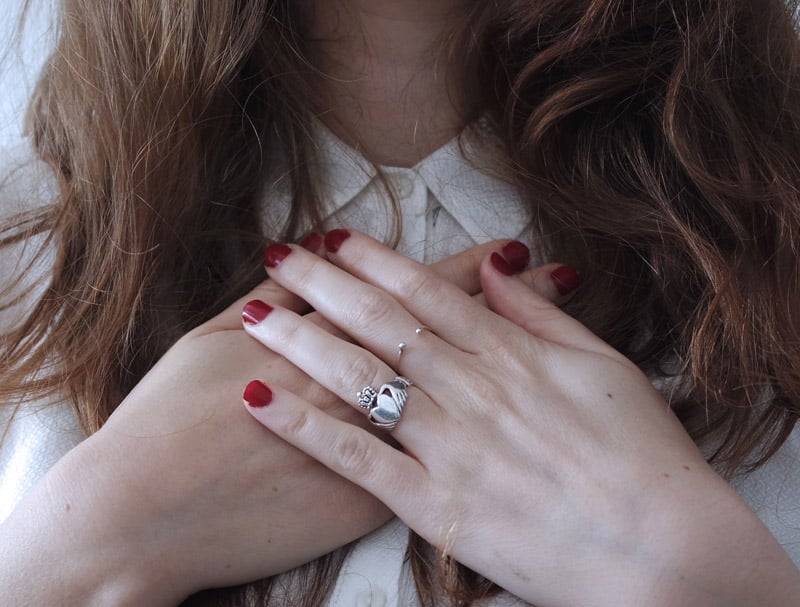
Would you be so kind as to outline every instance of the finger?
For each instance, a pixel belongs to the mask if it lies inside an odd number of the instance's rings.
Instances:
[[[307,301],[327,319],[383,360],[396,365],[403,373],[415,375],[419,372],[428,375],[432,372],[430,362],[438,354],[444,354],[444,359],[455,360],[451,352],[462,353],[436,335],[436,327],[422,335],[416,335],[417,329],[428,324],[415,317],[391,296],[381,289],[362,281],[340,268],[298,248],[285,245],[273,245],[270,273],[275,280]],[[420,268],[426,273],[431,281],[447,285],[474,308],[483,314],[491,316],[487,311],[471,301],[469,296],[438,276],[427,267],[397,255],[398,263]],[[417,364],[408,363],[409,357],[404,355],[400,367],[399,344],[418,336],[414,350]],[[421,355],[426,351],[428,356]]]
[[[284,288],[278,283],[270,278],[261,283],[248,293],[234,302],[222,312],[202,325],[202,332],[212,332],[237,329],[241,329],[241,311],[248,301],[257,300],[268,302],[272,305],[287,308],[299,313],[311,311],[310,305],[300,297]]]
[[[244,395],[246,408],[257,421],[275,434],[348,480],[358,485],[375,496],[401,517],[415,508],[416,498],[429,482],[425,468],[413,458],[383,442],[363,429],[330,416],[288,391],[274,385],[267,386],[256,380],[247,385]]]
[[[248,293],[235,301],[222,312],[203,325],[203,329],[210,332],[225,330],[232,330],[241,328],[241,311],[247,302],[253,300],[259,300],[267,302],[275,306],[280,306],[301,313],[310,311],[310,306],[301,298],[282,287],[273,280],[268,278]],[[325,256],[324,237],[318,232],[310,232],[298,243],[305,249],[318,255]]]
[[[505,240],[499,240],[478,245],[440,261],[429,265],[439,276],[448,280],[466,293],[472,295],[478,294],[480,290],[480,265],[484,258],[492,252],[498,250],[507,245],[511,241]]]
[[[393,380],[397,374],[384,362],[368,351],[352,343],[339,339],[306,318],[286,309],[272,308],[263,302],[254,301],[247,304],[243,313],[245,331],[261,343],[299,368],[317,382],[366,415],[367,411],[358,404],[358,392],[368,386],[378,391],[380,386]],[[413,386],[409,390],[408,406],[403,413],[403,423],[399,424],[393,435],[405,444],[404,436],[418,434],[432,421],[439,408]]]
[[[386,293],[423,324],[430,328],[446,342],[463,351],[472,353],[496,346],[493,324],[496,318],[463,291],[428,267],[408,259],[361,233],[335,229],[326,235],[325,243],[329,259],[347,272],[345,276],[361,279],[352,283],[352,288],[371,300],[367,303],[382,305],[379,297],[368,289],[359,288],[358,284],[361,280],[377,288],[377,293]],[[305,299],[314,296],[309,290],[297,291]],[[330,315],[331,311],[317,307],[326,317],[338,324]]]
[[[519,275],[520,280],[537,294],[555,305],[563,305],[573,296],[580,283],[580,276],[574,269],[563,264],[549,263],[525,272]]]
[[[575,271],[562,264],[550,263],[526,270],[518,275],[519,279],[538,294],[556,305],[564,305],[572,296],[579,283],[579,278]],[[477,302],[484,306],[488,307],[485,295],[480,292],[472,297]]]
[[[603,354],[622,361],[628,361],[623,356],[600,339],[585,326],[559,309],[555,304],[541,295],[518,278],[510,275],[490,255],[484,261],[481,267],[481,280],[484,294],[491,309],[532,335],[553,343]],[[566,276],[566,273],[556,274],[557,278]]]

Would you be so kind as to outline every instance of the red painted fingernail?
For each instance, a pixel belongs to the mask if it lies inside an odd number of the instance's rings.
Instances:
[[[490,261],[497,271],[507,276],[512,276],[515,272],[506,259],[497,252],[493,252],[490,257]]]
[[[262,408],[270,404],[272,400],[272,391],[262,382],[258,380],[252,380],[246,387],[243,394],[244,400],[248,402],[251,407]]]
[[[270,306],[261,300],[252,300],[243,307],[242,313],[243,321],[248,324],[257,324],[263,320],[274,309]]]
[[[290,247],[282,243],[277,243],[268,246],[265,250],[263,255],[264,265],[270,268],[274,268],[290,254],[292,250]]]
[[[580,274],[573,268],[566,265],[562,265],[555,269],[550,275],[560,295],[565,296],[577,289],[581,282]]]
[[[336,253],[339,249],[341,245],[346,239],[350,237],[350,231],[343,229],[334,229],[327,233],[324,238],[324,242],[326,250],[331,253]]]
[[[530,260],[530,250],[524,243],[517,241],[511,241],[502,248],[502,255],[516,274],[526,269]]]
[[[302,239],[299,244],[306,249],[312,252],[318,251],[323,242],[323,237],[320,233],[316,232],[311,232]]]

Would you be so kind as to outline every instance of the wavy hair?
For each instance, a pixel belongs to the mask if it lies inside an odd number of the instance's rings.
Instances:
[[[726,475],[757,467],[773,455],[792,430],[800,412],[800,280],[798,258],[800,231],[800,50],[794,22],[797,6],[778,0],[510,0],[472,5],[464,50],[480,61],[487,96],[481,109],[496,118],[520,190],[538,218],[535,235],[547,257],[574,264],[586,280],[567,310],[670,389],[670,403],[695,441],[709,446],[709,459]],[[299,16],[291,0],[163,1],[65,0],[56,50],[39,81],[29,115],[36,149],[59,178],[57,203],[1,226],[4,247],[42,233],[57,250],[51,283],[24,320],[1,340],[0,403],[66,390],[85,431],[97,431],[119,402],[178,337],[224,308],[260,280],[263,236],[255,227],[264,173],[276,161],[265,141],[278,142],[292,186],[293,221],[279,237],[296,238],[301,225],[320,220],[308,125],[318,111]],[[443,600],[464,606],[499,589],[413,537],[408,555],[423,605]],[[295,572],[304,589],[297,605],[320,605],[331,588],[340,560],[330,555]],[[207,591],[187,600],[188,605],[240,605],[269,602],[271,580],[232,589]],[[5,288],[5,307],[14,302],[15,284]]]

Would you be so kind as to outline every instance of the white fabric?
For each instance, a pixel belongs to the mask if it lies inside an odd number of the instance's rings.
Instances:
[[[390,177],[403,215],[401,240],[397,250],[418,261],[432,263],[476,244],[500,238],[515,238],[530,243],[526,229],[531,219],[514,188],[501,178],[503,161],[486,124],[474,134],[467,132],[462,141],[453,140],[411,169],[383,168]],[[386,241],[391,228],[391,207],[374,169],[365,159],[324,128],[319,128],[319,148],[323,182],[329,184],[326,228],[346,227],[360,230]],[[412,607],[417,605],[408,571],[402,565],[407,543],[407,528],[397,520],[362,539],[347,560],[329,603],[329,607],[371,606],[378,607]],[[764,467],[735,483],[736,488],[800,567],[800,430],[799,426],[777,455]],[[273,205],[264,209],[267,229],[280,229],[288,213],[288,191],[278,177],[273,183],[267,198]],[[484,603],[491,607],[503,607],[526,604],[508,594]],[[461,154],[462,147],[470,162]],[[387,545],[390,539],[397,545]]]
[[[398,200],[402,216],[401,240],[397,248],[404,254],[420,262],[431,263],[475,245],[502,238],[528,239],[525,233],[531,218],[513,187],[499,176],[503,174],[498,145],[485,125],[445,145],[412,168],[385,167],[381,169]],[[384,241],[389,241],[393,233],[393,214],[392,203],[373,165],[336,137],[322,125],[317,125],[320,182],[325,184],[323,199],[326,228],[343,227],[357,229]],[[289,215],[289,191],[284,172],[278,170],[270,177],[264,212],[265,231],[271,236],[280,233]],[[463,157],[482,163],[480,172]]]
[[[402,212],[402,237],[398,249],[415,259],[427,264],[476,244],[499,238],[526,239],[527,216],[513,187],[498,176],[502,174],[499,152],[484,129],[481,136],[466,136],[462,143],[468,157],[490,171],[478,170],[462,157],[458,141],[452,141],[411,169],[386,168]],[[408,529],[396,519],[359,541],[346,560],[327,607],[408,607],[417,604],[405,557]],[[4,519],[24,492],[60,457],[82,439],[69,408],[65,405],[43,410],[28,408],[14,420],[0,449],[0,520]],[[320,161],[324,183],[328,183],[327,227],[347,226],[386,239],[391,232],[391,207],[372,166],[324,128],[320,128]],[[800,555],[800,427],[766,466],[734,484],[799,566]],[[263,219],[270,232],[277,233],[288,215],[288,194],[285,182],[277,172],[271,179]],[[25,164],[27,179],[6,180],[0,188],[0,200],[46,200],[46,194],[31,195],[31,184],[50,183],[37,162]],[[484,604],[499,607],[524,604],[507,594]],[[20,153],[3,155],[7,163],[3,176],[19,165]],[[0,279],[5,281],[16,264],[2,259]],[[8,424],[7,408],[0,408],[0,425]]]

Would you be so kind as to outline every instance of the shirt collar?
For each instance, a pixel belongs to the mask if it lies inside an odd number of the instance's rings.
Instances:
[[[520,238],[531,226],[531,212],[510,180],[502,175],[504,154],[498,138],[493,134],[485,121],[481,120],[411,168],[381,167],[382,171],[389,175],[400,173],[420,177],[432,195],[477,243],[504,238]],[[368,187],[377,176],[377,168],[355,149],[345,143],[318,121],[315,126],[317,174],[322,185],[322,220],[326,219],[348,204]],[[288,192],[275,181],[271,184],[274,192],[281,191],[284,197],[288,197]]]
[[[322,218],[326,219],[350,202],[368,186],[377,175],[376,167],[353,148],[346,144],[321,123],[317,122],[315,131],[317,159],[317,174],[322,184],[321,189],[323,209]]]
[[[472,127],[420,162],[415,168],[432,194],[457,222],[479,243],[495,239],[520,237],[531,225],[531,212],[524,203],[518,190],[504,174],[508,175],[508,167],[503,166],[505,156],[498,138],[484,128]]]

